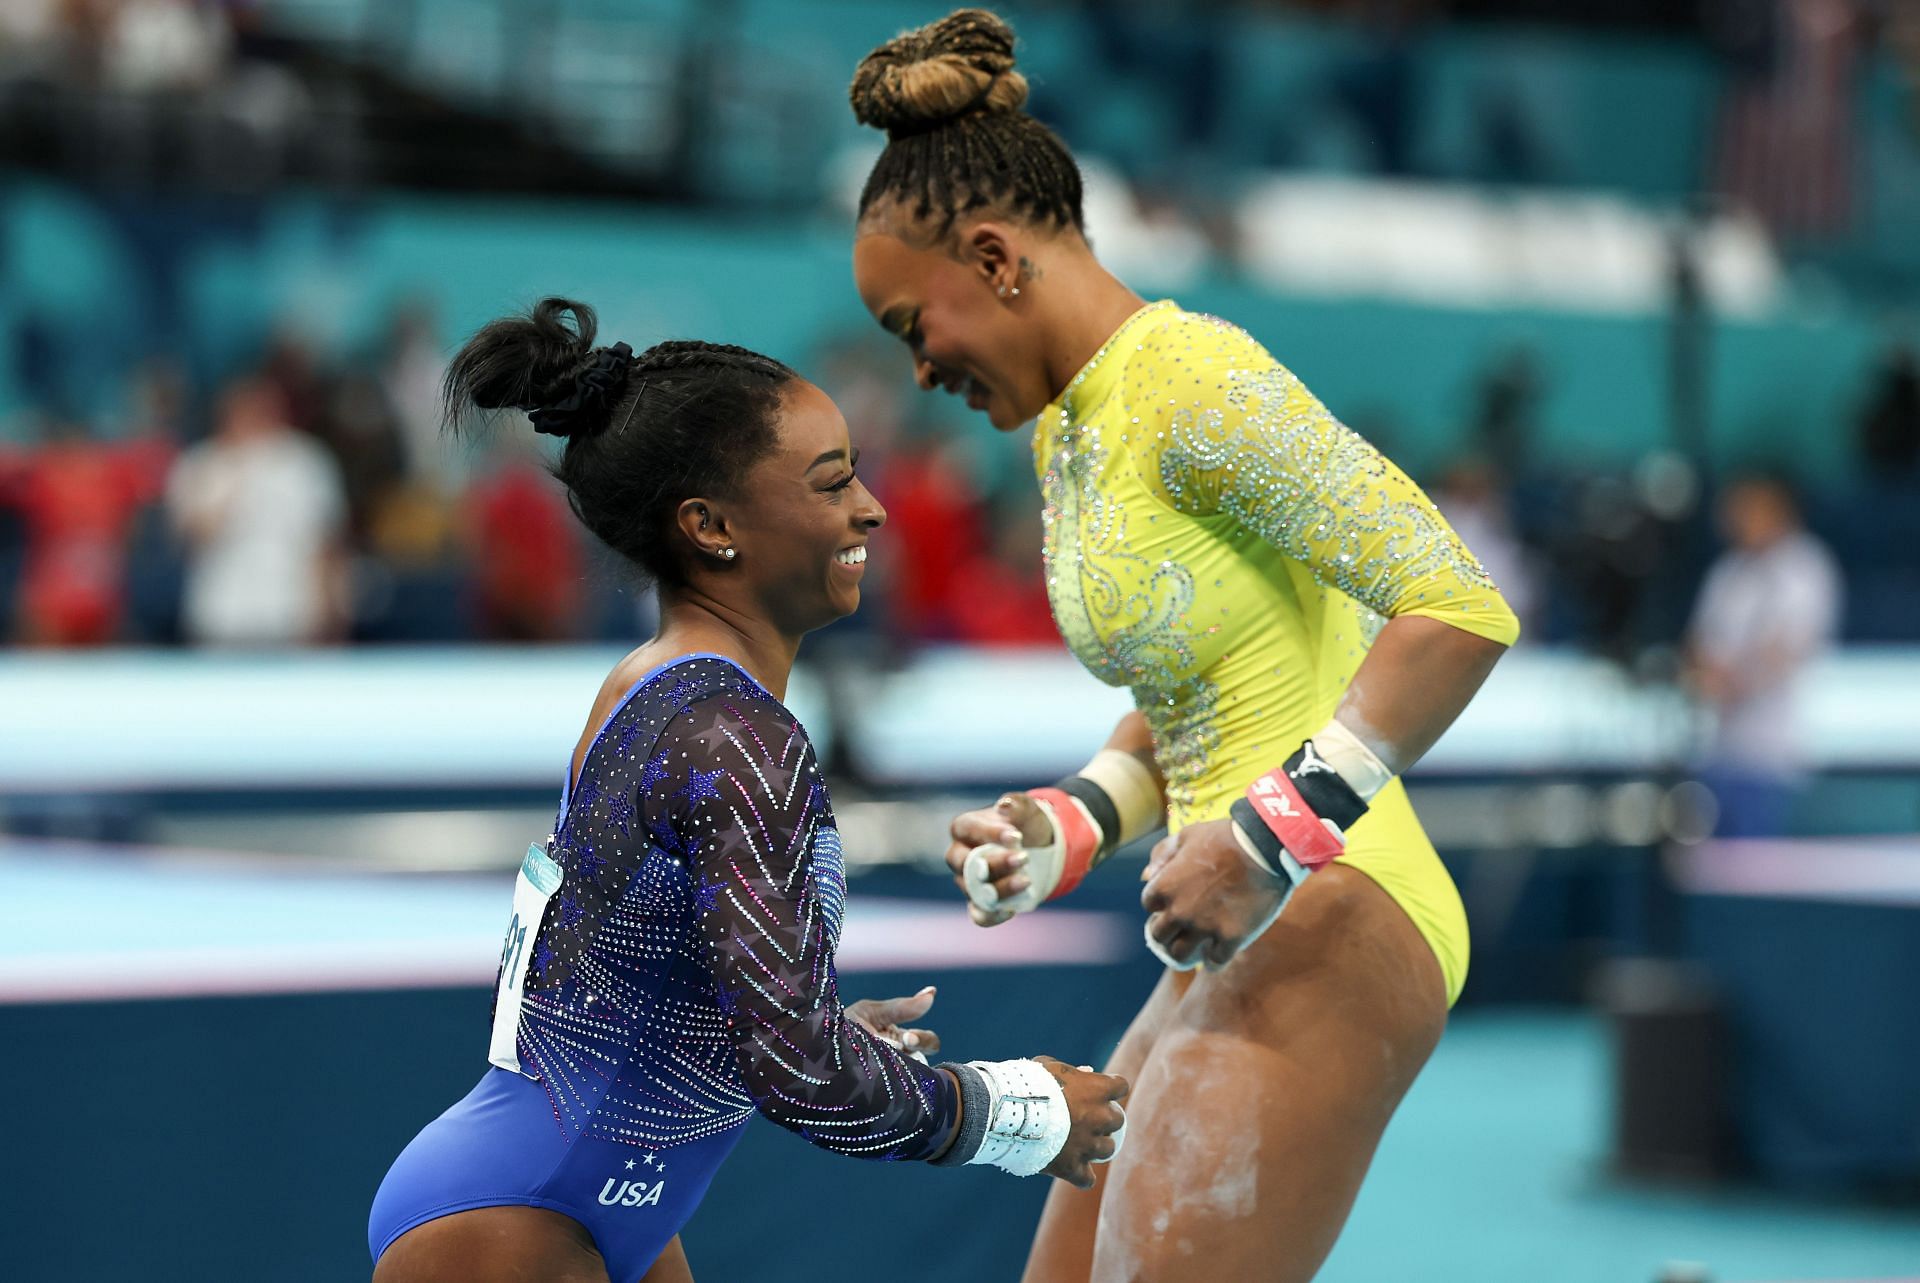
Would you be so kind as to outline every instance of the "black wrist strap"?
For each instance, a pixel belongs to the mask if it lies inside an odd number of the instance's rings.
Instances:
[[[1079,775],[1071,775],[1057,782],[1054,787],[1083,803],[1102,833],[1101,847],[1093,856],[1096,863],[1112,852],[1118,844],[1120,835],[1120,820],[1117,807],[1107,792],[1095,782]]]
[[[1319,756],[1310,739],[1285,762],[1285,771],[1302,799],[1318,818],[1331,821],[1344,833],[1368,811],[1368,805],[1334,767]]]
[[[1232,823],[1250,842],[1265,860],[1269,869],[1280,876],[1285,867],[1282,858],[1283,846],[1279,839],[1259,816],[1254,807],[1244,796],[1231,803],[1229,814]]]

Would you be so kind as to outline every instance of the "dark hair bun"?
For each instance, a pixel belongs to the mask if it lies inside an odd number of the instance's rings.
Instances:
[[[557,297],[544,298],[527,314],[500,318],[486,325],[463,347],[447,371],[444,389],[448,421],[459,422],[469,406],[484,409],[517,408],[525,410],[560,403],[573,395],[580,375],[594,364],[597,322],[594,310],[584,303]]]
[[[496,319],[479,330],[450,364],[445,386],[448,427],[466,426],[471,411],[513,408],[527,411],[536,431],[566,439],[552,470],[566,488],[573,511],[591,532],[654,579],[678,583],[686,576],[686,542],[674,534],[674,512],[685,497],[734,493],[752,466],[777,443],[779,403],[796,372],[776,360],[741,347],[690,340],[663,341],[636,355],[625,342],[595,348],[595,311],[583,303],[550,296],[527,313]]]
[[[971,113],[1011,113],[1019,111],[1027,99],[1028,81],[1014,69],[1015,32],[1003,19],[985,9],[961,9],[935,22],[902,34],[871,51],[857,67],[849,92],[853,113],[861,124],[885,130],[891,137],[924,132]]]

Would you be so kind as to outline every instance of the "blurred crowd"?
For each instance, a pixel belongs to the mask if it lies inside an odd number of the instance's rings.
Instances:
[[[438,392],[448,343],[427,306],[403,304],[367,351],[326,359],[290,332],[198,399],[179,370],[158,359],[139,372],[125,421],[106,433],[87,430],[45,398],[34,444],[0,448],[0,619],[13,642],[37,647],[135,643],[243,646],[459,640],[548,641],[635,636],[650,620],[649,596],[580,533],[546,467],[545,444],[511,420],[469,445],[440,436]],[[1520,612],[1532,640],[1580,646],[1659,675],[1676,668],[1700,587],[1721,548],[1758,549],[1736,497],[1766,474],[1708,477],[1680,453],[1650,455],[1625,472],[1585,469],[1536,448],[1546,376],[1524,347],[1490,359],[1457,454],[1421,478]],[[857,428],[864,475],[891,513],[869,581],[868,610],[848,627],[898,649],[927,643],[1054,644],[1040,572],[1038,504],[1025,452],[941,416],[946,407],[914,392],[896,345],[865,331],[829,338],[809,366]],[[1786,527],[1822,544],[1856,582],[1823,594],[1824,634],[1862,641],[1920,641],[1920,588],[1910,550],[1920,536],[1920,365],[1911,346],[1895,345],[1860,388],[1850,479],[1802,494],[1785,474],[1770,481]],[[1355,423],[1395,452],[1392,423]],[[32,364],[34,345],[19,343],[15,359]]]
[[[52,370],[61,340],[22,314],[9,355],[29,413],[0,443],[0,639],[33,648],[137,644],[250,647],[422,642],[630,639],[651,626],[650,595],[581,534],[546,467],[549,448],[515,423],[461,446],[439,436],[439,381],[453,336],[424,303],[399,305],[374,343],[344,352],[289,327],[239,365],[188,368],[159,337],[187,333],[192,313],[182,275],[207,210],[101,196],[142,283],[127,307],[156,354],[129,377],[120,413],[81,412]],[[1505,239],[1509,187],[1582,183],[1543,126],[1523,55],[1496,52],[1444,164],[1428,144],[1435,43],[1452,17],[1543,18],[1682,30],[1711,43],[1724,65],[1693,180],[1702,197],[1752,211],[1791,252],[1847,228],[1858,215],[1854,153],[1868,49],[1891,50],[1920,105],[1920,4],[1896,0],[1718,0],[1699,6],[1482,0],[1328,0],[1347,25],[1298,75],[1299,96],[1250,114],[1224,90],[1240,6],[1061,4],[1108,93],[1079,94],[1084,77],[1036,74],[1034,106],[1089,155],[1089,211],[1110,261],[1144,286],[1177,294],[1205,269],[1263,280],[1246,226],[1286,240],[1277,218],[1315,205],[1294,190],[1282,206],[1248,203],[1251,174],[1353,173],[1405,192],[1436,179],[1488,197],[1469,239]],[[1705,418],[1676,387],[1675,447],[1622,468],[1596,468],[1539,444],[1553,371],[1523,345],[1489,352],[1451,456],[1429,461],[1387,421],[1353,423],[1396,457],[1404,455],[1522,616],[1530,642],[1582,647],[1651,680],[1687,681],[1715,715],[1717,788],[1764,828],[1795,758],[1790,689],[1831,641],[1920,643],[1920,359],[1910,339],[1895,338],[1858,381],[1843,477],[1756,465],[1716,476],[1705,471]],[[0,4],[0,157],[63,172],[106,194],[182,182],[191,193],[283,191],[290,177],[416,184],[452,170],[454,98],[305,56],[271,4],[247,0],[7,0]],[[863,450],[861,471],[891,513],[868,576],[867,608],[831,635],[886,655],[929,644],[1057,645],[1040,573],[1038,502],[1024,452],[952,420],[912,391],[898,347],[866,331],[827,337],[805,366],[841,404]],[[593,173],[542,169],[592,131],[503,133],[489,124],[475,132],[477,174],[577,194]],[[1415,202],[1328,255],[1329,222],[1292,224],[1312,287],[1332,288],[1325,261],[1437,235],[1431,207]],[[1668,277],[1667,229],[1647,206],[1645,294],[1627,309],[1710,312],[1728,299]],[[355,93],[402,113],[368,135],[413,140],[407,162],[361,164],[354,131],[326,113]],[[1589,259],[1612,288],[1624,262],[1579,239],[1558,244],[1546,276],[1571,290]],[[736,202],[674,144],[657,149],[681,196]],[[811,188],[742,197],[816,202],[832,173],[801,146],[793,171]],[[796,80],[808,102],[833,100],[846,68],[811,67],[834,91]],[[1350,293],[1392,292],[1390,275],[1344,282]],[[409,4],[368,30],[413,32]],[[1411,253],[1423,288],[1444,253]],[[1358,226],[1351,202],[1323,208],[1332,225]],[[1577,309],[1623,305],[1609,296],[1561,300]],[[1480,304],[1543,305],[1526,291]],[[1268,284],[1292,289],[1291,259]]]
[[[472,444],[441,437],[439,394],[446,351],[429,310],[399,307],[381,340],[364,353],[323,361],[311,345],[287,333],[202,399],[178,369],[158,359],[138,374],[127,420],[101,433],[60,412],[57,392],[42,399],[34,444],[0,447],[0,627],[17,645],[78,647],[125,643],[235,647],[472,640],[526,642],[632,638],[651,625],[651,596],[580,531],[547,467],[549,446],[508,415]],[[895,642],[1050,643],[1054,637],[1039,573],[1039,526],[1030,473],[1016,502],[1003,479],[975,483],[976,466],[945,434],[911,416],[902,365],[890,350],[883,365],[864,339],[829,345],[821,356],[827,379],[862,430],[862,469],[891,512],[885,557],[876,558],[868,611],[845,629]],[[32,363],[36,345],[23,341],[15,355]]]

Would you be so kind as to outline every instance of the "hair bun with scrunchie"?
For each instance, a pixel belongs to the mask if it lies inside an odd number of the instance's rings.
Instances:
[[[595,350],[592,362],[577,373],[567,396],[557,401],[539,405],[522,405],[537,433],[565,438],[577,435],[594,435],[610,426],[608,406],[618,400],[634,358],[632,348],[624,342]]]

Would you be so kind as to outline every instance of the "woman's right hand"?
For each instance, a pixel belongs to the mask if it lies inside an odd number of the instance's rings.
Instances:
[[[1071,1121],[1069,1136],[1056,1157],[1044,1172],[1084,1190],[1094,1185],[1093,1165],[1109,1161],[1119,1153],[1120,1135],[1126,1121],[1122,1103],[1130,1093],[1130,1085],[1124,1077],[1073,1067],[1045,1055],[1032,1058],[1056,1078],[1065,1096]]]
[[[1052,822],[1025,792],[1004,794],[992,807],[965,812],[954,819],[950,827],[951,842],[944,856],[956,884],[969,899],[969,915],[976,925],[991,927],[1012,919],[1018,909],[979,904],[976,891],[970,895],[965,874],[968,860],[977,854],[984,863],[985,881],[999,901],[1011,901],[1031,888],[1031,880],[1024,871],[1027,861],[1026,847],[1047,847],[1054,841]]]

